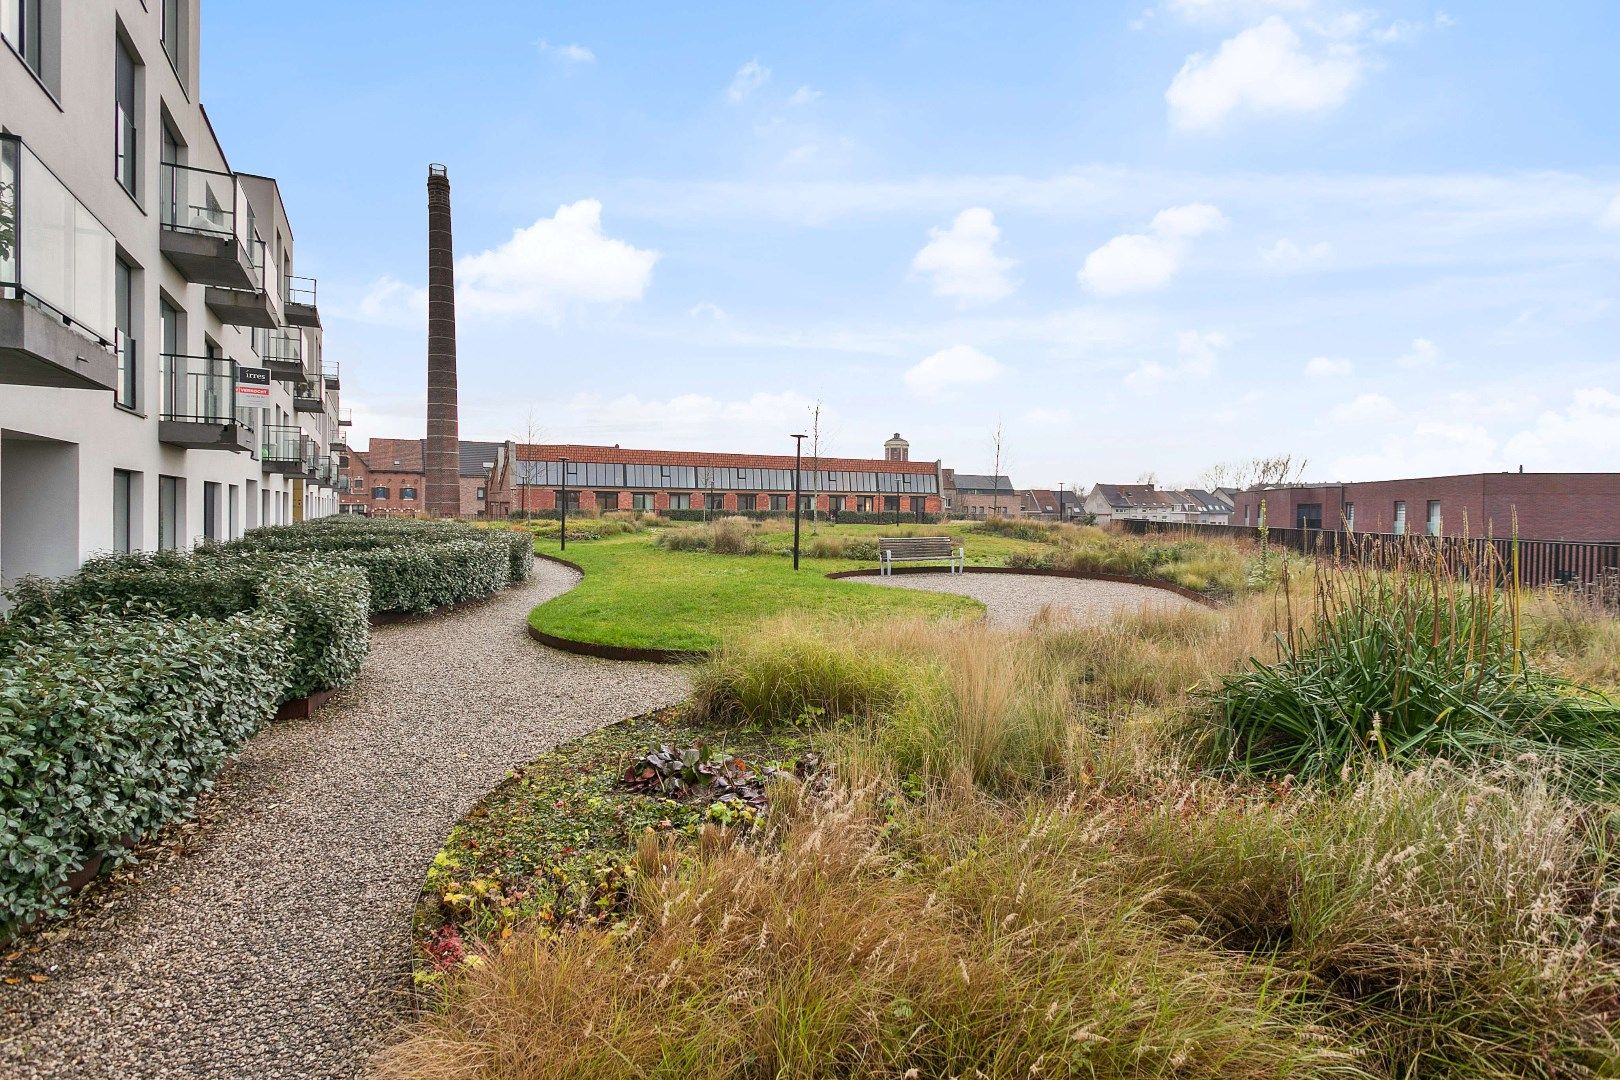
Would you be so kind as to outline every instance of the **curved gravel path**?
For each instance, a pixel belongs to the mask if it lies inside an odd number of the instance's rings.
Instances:
[[[408,1003],[411,913],[428,863],[451,828],[510,768],[575,735],[682,699],[687,681],[679,668],[602,661],[541,648],[526,636],[525,620],[532,606],[573,586],[577,573],[542,561],[531,581],[474,606],[374,630],[372,651],[358,680],[310,720],[274,724],[249,743],[206,802],[201,822],[183,831],[189,852],[161,857],[103,903],[92,903],[23,964],[51,981],[0,987],[0,1077],[345,1077],[358,1075]]]
[[[1145,609],[1175,610],[1202,605],[1171,591],[1130,583],[1021,574],[951,574],[941,573],[862,577],[851,579],[874,585],[961,594],[978,600],[985,605],[990,626],[1022,629],[1048,605],[1082,625],[1097,625],[1123,613],[1134,613]]]

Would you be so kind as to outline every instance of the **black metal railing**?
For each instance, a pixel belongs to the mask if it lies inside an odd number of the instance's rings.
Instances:
[[[236,422],[235,403],[235,363],[228,358],[163,354],[161,376],[162,381],[161,420],[224,424]]]
[[[1597,542],[1486,537],[1452,537],[1411,534],[1360,533],[1347,530],[1279,528],[1264,529],[1267,543],[1304,554],[1359,562],[1375,566],[1412,565],[1416,560],[1439,561],[1452,569],[1492,564],[1508,569],[1517,564],[1520,584],[1529,587],[1596,582],[1620,569],[1620,542]],[[1164,522],[1124,519],[1119,522],[1126,531],[1138,535],[1165,533],[1259,540],[1263,530],[1253,526]]]
[[[234,174],[164,161],[160,168],[159,210],[161,227],[175,231],[242,240],[248,239],[238,229],[238,208],[245,204],[238,177]]]
[[[286,277],[285,288],[285,301],[290,304],[297,304],[312,307],[317,306],[317,278],[290,275]]]

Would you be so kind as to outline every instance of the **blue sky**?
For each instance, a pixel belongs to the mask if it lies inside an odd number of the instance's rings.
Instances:
[[[969,472],[990,470],[992,431],[1003,424],[1008,468],[1021,487],[1157,478],[1186,484],[1213,464],[1284,452],[1309,459],[1312,478],[1349,480],[1501,468],[1607,470],[1620,464],[1620,162],[1616,162],[1620,5],[1308,0],[1159,0],[1155,3],[482,3],[447,21],[439,2],[290,0],[269,20],[260,8],[213,2],[203,11],[204,99],[236,168],[278,175],[296,227],[301,273],[319,276],[328,359],[341,363],[358,440],[423,432],[426,164],[447,163],[455,192],[463,436],[552,440],[784,452],[819,399],[825,452],[872,456],[899,429],[920,456]]]

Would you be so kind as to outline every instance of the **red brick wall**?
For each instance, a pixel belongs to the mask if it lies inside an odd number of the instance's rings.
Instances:
[[[548,512],[557,510],[557,488],[519,485],[497,498],[496,513]],[[920,497],[925,499],[924,513],[937,514],[942,512],[942,501],[938,495],[924,496],[901,495],[901,515],[912,512],[910,498]],[[600,512],[596,497],[596,489],[578,489],[580,511],[587,514]],[[791,511],[791,493],[771,492],[756,494],[755,512],[769,512],[771,495],[788,495],[787,511]],[[748,493],[722,492],[723,512],[739,512],[739,495]],[[659,491],[654,493],[654,508],[660,511],[669,509],[669,496],[680,492]],[[631,489],[621,489],[617,509],[627,510],[632,508]],[[702,510],[705,492],[693,490],[690,494],[690,510]],[[824,513],[830,512],[830,500],[833,496],[823,494],[815,497],[817,509]],[[842,494],[844,512],[855,512],[857,494]],[[883,495],[874,495],[873,500],[873,513],[893,512],[884,510]],[[509,505],[503,501],[509,498]]]
[[[1265,499],[1267,523],[1274,527],[1295,527],[1297,507],[1303,503],[1321,503],[1324,528],[1338,527],[1345,502],[1354,503],[1356,532],[1385,533],[1392,531],[1395,501],[1406,502],[1406,532],[1419,535],[1427,531],[1427,503],[1439,500],[1444,535],[1511,535],[1516,512],[1518,533],[1524,539],[1603,541],[1620,540],[1620,473],[1489,473],[1456,476],[1249,491],[1238,494],[1232,524],[1257,524],[1259,501]]]

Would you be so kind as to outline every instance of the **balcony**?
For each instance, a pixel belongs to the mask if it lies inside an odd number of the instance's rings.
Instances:
[[[262,468],[264,472],[312,479],[315,443],[297,425],[270,425],[265,428],[260,443]]]
[[[325,401],[323,396],[321,384],[315,380],[296,383],[293,390],[293,400],[295,412],[306,413],[319,413],[325,411]]]
[[[114,241],[110,232],[90,213],[18,137],[0,134],[0,384],[111,390],[117,386],[116,323],[114,313]]]
[[[263,260],[256,266],[252,254],[252,215],[236,175],[166,162],[161,164],[159,200],[160,218],[160,251],[193,283],[235,290],[254,291],[262,288]]]
[[[273,378],[286,383],[297,383],[306,380],[304,343],[302,331],[295,329],[281,329],[269,333],[263,360],[264,366],[270,370]]]
[[[323,365],[323,378],[326,388],[333,391],[340,390],[340,370],[338,364],[332,363]]]
[[[321,328],[317,305],[317,279],[309,277],[289,276],[286,280],[284,314],[287,325],[309,328]]]
[[[246,290],[208,286],[204,293],[204,303],[225,324],[238,326],[274,330],[281,326],[281,317],[276,299],[268,289]]]
[[[252,452],[253,447],[251,431],[239,422],[236,406],[236,378],[234,362],[226,358],[164,354],[162,358],[162,399],[158,430],[159,442],[188,449]]]

